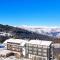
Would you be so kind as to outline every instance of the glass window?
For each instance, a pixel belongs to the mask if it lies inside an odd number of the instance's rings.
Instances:
[[[38,53],[34,51],[33,50],[33,54],[37,55],[36,54]]]
[[[29,43],[29,47],[32,47],[34,45],[30,44]]]
[[[38,48],[42,48],[42,46],[40,45],[38,45]]]
[[[25,48],[28,49],[28,47]]]
[[[48,47],[47,46],[43,46],[43,48],[47,49]]]
[[[37,45],[33,45],[33,47],[37,47]]]
[[[46,49],[42,49],[44,50],[42,51],[47,53],[47,50]]]
[[[33,51],[29,51],[30,55],[32,52]]]
[[[29,44],[26,44],[26,48],[28,45]]]
[[[29,46],[29,50],[32,50],[31,46],[30,48]]]
[[[47,60],[47,57],[43,57],[43,60]]]
[[[33,51],[37,51],[37,48],[33,48]]]
[[[43,53],[43,56],[47,56],[47,53]]]
[[[40,51],[39,53],[38,51],[38,55],[41,55]]]
[[[44,57],[43,60],[46,60]]]
[[[39,58],[39,60],[42,60],[42,58]]]
[[[38,49],[38,51],[42,51],[42,49]]]
[[[28,50],[26,50],[26,53],[28,53]]]

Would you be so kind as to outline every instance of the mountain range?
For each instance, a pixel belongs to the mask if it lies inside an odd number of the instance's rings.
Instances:
[[[50,36],[58,38],[60,38],[60,27],[52,27],[40,26],[28,26],[24,25],[26,26],[22,25],[24,26],[20,26],[20,28],[33,32],[44,35]]]
[[[29,40],[31,39],[35,39],[38,40],[36,39],[42,40],[46,40],[51,41],[54,40],[52,41],[56,40],[58,40],[56,39],[60,37],[60,28],[52,28],[48,27],[50,28],[46,27],[34,26],[22,26],[16,27],[8,25],[4,25],[0,24],[0,42],[4,42],[5,40],[10,38],[21,39],[25,39]],[[1,39],[1,37],[2,37],[2,38]],[[4,39],[3,40],[3,38],[4,38]],[[59,41],[60,41],[60,40],[59,39]]]

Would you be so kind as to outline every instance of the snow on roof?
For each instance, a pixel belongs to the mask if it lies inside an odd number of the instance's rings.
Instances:
[[[36,40],[31,40],[27,43],[34,44],[42,45],[49,46],[52,42],[53,41],[48,41]]]
[[[10,42],[14,43],[18,43],[22,46],[26,45],[24,44],[26,43],[35,44],[48,46],[52,43],[52,41],[48,41],[36,40],[31,40],[28,42],[27,40],[19,39],[14,39],[10,38],[12,39],[7,39],[4,43]]]
[[[53,42],[51,41],[41,41],[41,45],[45,45],[48,46]]]
[[[10,42],[14,43],[18,43],[22,46],[27,42],[29,41],[21,39],[16,39],[10,38],[12,39],[7,39],[4,43]]]
[[[39,40],[30,40],[29,43],[34,44],[40,44],[42,42]]]

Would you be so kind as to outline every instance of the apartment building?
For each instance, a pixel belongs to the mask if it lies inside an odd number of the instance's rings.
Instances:
[[[25,40],[22,40],[22,39],[8,39],[4,43],[5,46],[5,45],[7,50],[13,51],[12,52],[16,53],[18,57],[20,55],[22,54],[23,56],[25,56],[25,48],[24,47],[27,41],[28,42],[28,41]],[[17,54],[17,53],[19,53]],[[20,54],[18,55],[18,54]]]
[[[12,51],[12,52],[16,52],[17,53],[18,52],[18,54],[16,54],[17,57],[19,56],[20,57],[21,54],[23,54],[23,57],[26,57],[26,58],[32,59],[32,60],[53,60],[53,50],[54,48],[52,47],[52,41],[44,41],[44,40],[30,40],[30,41],[27,41],[27,40],[22,40],[22,39],[9,39],[4,42],[5,45],[8,47],[6,49]],[[19,54],[19,55],[18,54]]]
[[[26,57],[31,58],[33,60],[52,60],[53,58],[53,52],[52,41],[48,41],[36,40],[31,40],[27,43],[26,43],[25,47],[26,51]]]

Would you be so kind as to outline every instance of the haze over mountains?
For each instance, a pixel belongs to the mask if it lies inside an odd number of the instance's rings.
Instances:
[[[52,28],[48,27],[50,28],[45,27],[33,26],[23,26],[17,27],[6,25],[4,25],[0,24],[0,42],[2,42],[9,38],[23,39],[29,39],[27,40],[34,39],[45,40],[49,40],[49,41],[53,40],[53,41],[57,39],[58,38],[60,38],[60,28]],[[3,40],[3,38],[4,38],[4,39]]]
[[[55,27],[57,26],[53,27],[41,26],[32,26],[22,25],[24,26],[20,26],[20,28],[30,31],[35,32],[39,34],[41,34],[51,36],[59,38],[60,36],[60,27]]]

